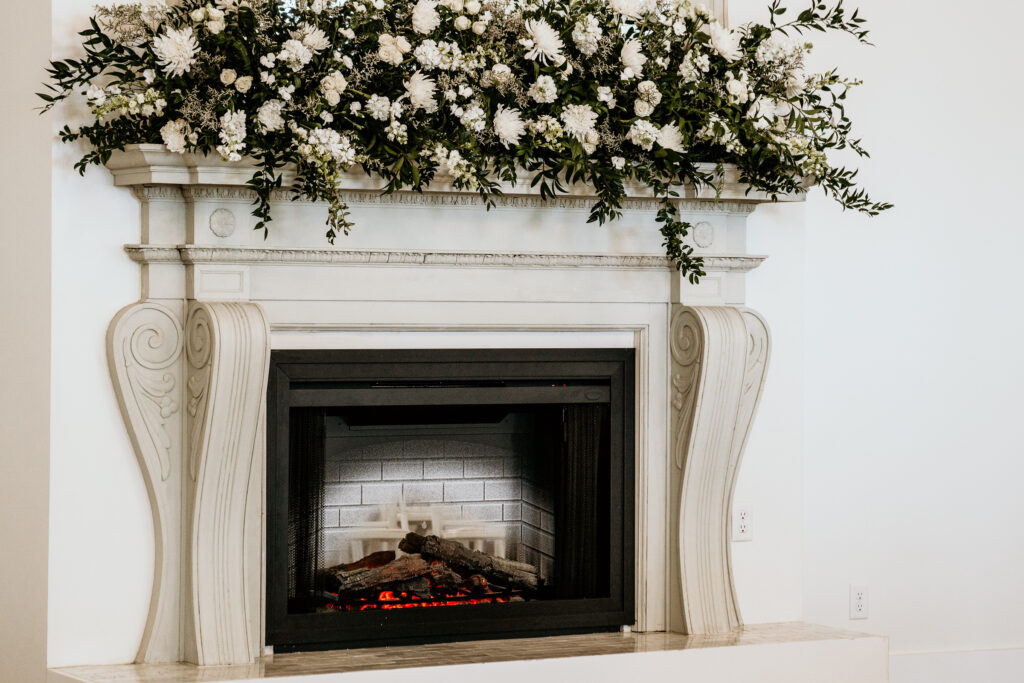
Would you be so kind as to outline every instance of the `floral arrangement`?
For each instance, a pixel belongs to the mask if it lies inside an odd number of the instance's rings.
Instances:
[[[282,183],[281,168],[293,163],[298,172],[294,192],[329,203],[328,240],[352,227],[338,178],[354,165],[385,179],[385,193],[405,188],[421,191],[438,173],[450,177],[456,187],[475,191],[492,207],[501,181],[513,182],[524,169],[545,199],[567,191],[568,183],[590,183],[597,195],[589,220],[601,223],[620,216],[626,179],[644,183],[662,203],[657,217],[668,254],[693,282],[703,274],[702,261],[683,240],[689,229],[673,201],[682,185],[714,186],[723,164],[735,164],[748,187],[775,197],[817,185],[847,208],[874,215],[891,205],[874,202],[855,182],[856,171],[830,164],[825,152],[841,148],[868,155],[851,133],[843,102],[854,81],[832,71],[812,75],[805,70],[808,31],[843,30],[866,44],[868,35],[857,12],[816,1],[789,22],[778,0],[769,7],[770,23],[728,28],[692,0],[459,0],[146,0],[97,8],[84,37],[84,57],[51,62],[44,110],[76,92],[83,92],[95,121],[76,130],[64,126],[62,141],[88,140],[92,147],[75,166],[81,172],[129,144],[161,141],[173,152],[217,153],[228,161],[251,157],[258,168],[250,182],[257,195],[254,213],[264,231],[271,218],[270,196]]]

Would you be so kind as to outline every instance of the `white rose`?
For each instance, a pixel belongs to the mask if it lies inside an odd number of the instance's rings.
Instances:
[[[198,23],[204,20],[206,16],[205,8],[197,8],[190,13],[190,16],[193,21]]]
[[[465,3],[465,11],[470,14],[475,15],[479,13],[482,7],[480,2],[477,0],[470,0]]]
[[[654,112],[654,107],[649,103],[643,100],[637,100],[634,104],[634,111],[637,116],[642,117],[650,116]]]
[[[341,100],[340,95],[337,91],[333,90],[328,90],[325,95],[327,101],[330,106],[337,106]]]
[[[216,21],[211,21],[206,24],[207,29],[211,34],[216,35],[222,32],[226,27],[226,22],[222,20],[214,20]]]
[[[232,69],[223,69],[220,75],[220,80],[222,84],[228,86],[235,82],[237,76],[236,72]]]
[[[463,31],[469,29],[471,26],[471,21],[468,17],[464,16],[460,16],[456,18],[454,24],[456,29]]]
[[[478,21],[473,23],[472,27],[472,31],[477,35],[482,35],[486,30],[487,26],[486,22]]]
[[[235,87],[238,92],[243,94],[249,91],[252,85],[253,79],[249,76],[243,76],[238,78],[234,83]]]

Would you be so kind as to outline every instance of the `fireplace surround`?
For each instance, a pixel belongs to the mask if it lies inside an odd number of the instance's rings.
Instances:
[[[584,223],[592,196],[584,186],[554,201],[541,201],[525,181],[510,187],[492,212],[439,178],[427,192],[380,196],[374,179],[355,175],[343,179],[359,230],[332,249],[322,243],[323,206],[275,196],[275,221],[268,239],[252,231],[248,166],[169,152],[157,145],[139,145],[113,157],[108,164],[117,185],[132,187],[142,206],[142,241],[125,249],[142,266],[141,300],[118,313],[108,332],[108,353],[112,378],[150,496],[156,536],[156,568],[150,613],[138,656],[140,662],[248,663],[261,656],[267,644],[266,557],[266,399],[272,350],[501,349],[630,349],[633,356],[633,554],[634,630],[721,634],[742,626],[732,579],[727,532],[732,492],[769,359],[769,331],[760,316],[744,306],[744,275],[764,260],[745,252],[745,219],[763,198],[751,193],[725,168],[719,193],[682,193],[680,211],[695,227],[690,238],[708,273],[698,285],[681,280],[664,258],[653,220],[658,204],[633,187],[621,220],[599,229]]]

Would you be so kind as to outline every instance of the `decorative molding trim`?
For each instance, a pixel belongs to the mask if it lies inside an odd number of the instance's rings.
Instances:
[[[748,309],[729,307],[693,307],[674,305],[670,340],[671,360],[673,489],[672,540],[678,551],[672,556],[673,572],[671,627],[691,635],[725,633],[743,626],[735,591],[728,534],[733,494],[742,456],[762,390],[770,353],[770,334],[762,316]]]
[[[125,250],[133,261],[140,263],[227,264],[296,264],[383,265],[425,265],[481,267],[630,269],[671,269],[671,262],[665,256],[647,255],[550,254],[485,253],[469,252],[429,252],[417,251],[231,247],[126,245]],[[704,255],[706,269],[710,271],[748,272],[760,266],[768,258],[763,256],[740,256]]]
[[[155,542],[155,567],[150,609],[137,657],[137,662],[162,663],[179,661],[180,588],[179,555],[181,544],[180,529],[181,474],[179,466],[181,422],[180,407],[183,333],[182,324],[173,312],[160,304],[146,301],[123,308],[111,322],[107,336],[108,364],[119,406],[141,469],[152,508]]]
[[[256,471],[261,471],[265,457],[265,400],[270,354],[270,329],[260,306],[250,303],[191,303],[186,329],[189,399],[189,471],[194,483],[189,549],[191,589],[188,601],[192,631],[186,634],[186,652],[193,663],[204,665],[246,664],[261,656],[262,615],[252,607],[252,597],[260,595],[262,580],[260,569],[261,539],[252,520],[262,518],[260,497],[251,490]]]

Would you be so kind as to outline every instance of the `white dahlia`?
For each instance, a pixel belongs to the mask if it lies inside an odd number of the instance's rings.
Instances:
[[[192,27],[179,30],[167,28],[165,32],[153,40],[153,51],[157,58],[158,62],[170,76],[179,76],[189,71],[194,63],[199,46],[192,29]]]
[[[560,115],[566,132],[581,142],[589,142],[593,135],[598,116],[590,105],[568,105]]]
[[[552,63],[558,66],[565,61],[562,52],[564,44],[556,31],[543,19],[525,21],[525,28],[532,45],[525,54],[526,59],[538,61],[545,65]]]
[[[434,0],[418,0],[418,1],[412,12],[412,19],[413,29],[417,32],[423,34],[428,34],[437,28],[440,23],[440,17],[436,9],[437,2]]]
[[[506,108],[500,104],[495,112],[493,125],[495,133],[503,146],[507,149],[518,144],[526,129],[519,110],[514,108]]]
[[[404,84],[411,104],[414,110],[422,108],[429,113],[437,110],[437,104],[434,98],[436,90],[436,82],[420,71],[415,71]]]

